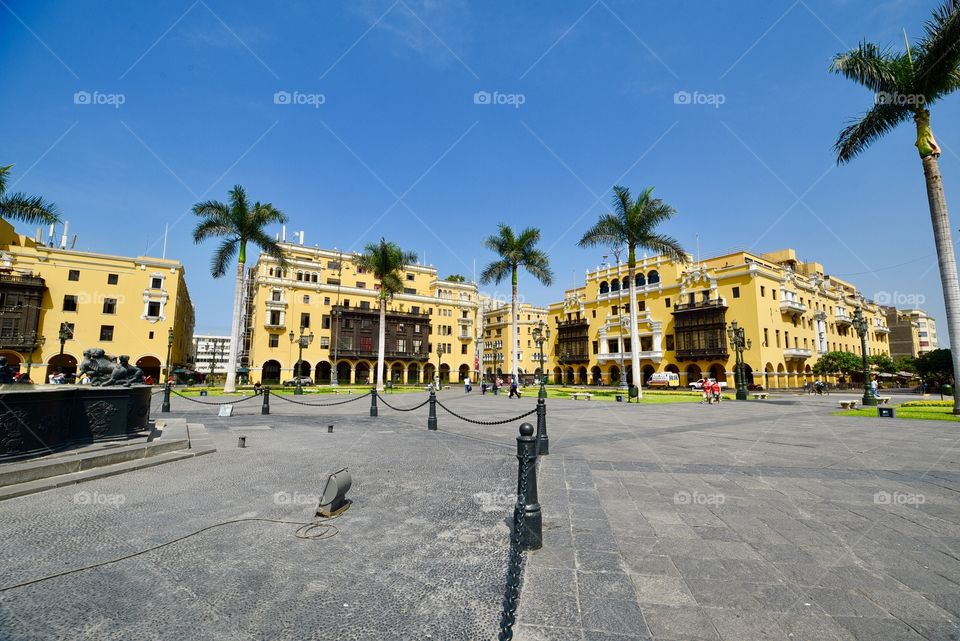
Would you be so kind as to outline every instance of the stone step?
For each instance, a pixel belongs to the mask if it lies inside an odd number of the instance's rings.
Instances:
[[[0,468],[0,487],[4,487],[43,479],[60,475],[77,473],[101,467],[158,456],[166,453],[187,449],[188,445],[186,438],[178,439],[171,438],[105,448],[76,454],[51,455],[39,460],[3,464]]]
[[[72,485],[96,479],[108,477],[207,454],[214,452],[215,448],[194,448],[194,449],[175,451],[156,454],[145,459],[132,460],[81,471],[24,482],[0,488],[0,501],[60,487]]]

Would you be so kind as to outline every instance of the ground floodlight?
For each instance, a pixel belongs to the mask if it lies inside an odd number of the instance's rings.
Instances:
[[[344,468],[335,472],[329,476],[321,496],[316,516],[331,517],[340,514],[350,502],[344,497],[351,487],[352,483],[352,478],[347,468]]]

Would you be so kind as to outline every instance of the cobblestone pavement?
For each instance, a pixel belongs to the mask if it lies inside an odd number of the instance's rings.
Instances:
[[[743,403],[626,406],[593,401],[548,401],[551,454],[539,462],[545,548],[528,554],[516,637],[521,640],[737,639],[844,640],[960,639],[960,428],[948,423],[830,416],[837,398],[781,397]],[[439,432],[426,431],[426,408],[402,414],[381,405],[379,419],[368,418],[369,398],[330,408],[309,408],[273,398],[269,417],[260,415],[259,399],[238,405],[232,418],[217,418],[217,409],[174,397],[172,415],[205,424],[218,449],[215,454],[0,503],[0,588],[153,546],[220,521],[248,516],[309,521],[326,474],[346,464],[353,474],[352,508],[335,523],[340,533],[322,542],[296,539],[291,525],[248,523],[225,526],[130,560],[0,593],[0,639],[494,639],[507,557],[509,517],[516,480],[515,439],[519,422],[489,427],[466,424],[438,408]],[[512,399],[451,391],[440,393],[441,402],[460,414],[486,419],[507,418],[534,408],[535,398]],[[386,397],[396,407],[412,407],[424,399],[410,394]],[[306,396],[303,403],[331,402],[335,398]],[[235,447],[239,435],[247,436],[247,449]]]

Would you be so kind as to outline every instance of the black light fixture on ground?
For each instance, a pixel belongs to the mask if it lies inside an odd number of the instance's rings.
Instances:
[[[744,328],[738,326],[738,322],[733,320],[730,328],[727,329],[728,338],[731,346],[734,348],[736,356],[735,376],[736,378],[736,400],[747,400],[747,385],[745,377],[745,367],[743,353],[745,350],[749,350],[752,346],[752,341],[745,338],[745,332]]]
[[[292,329],[289,333],[289,337],[291,344],[296,340],[298,347],[298,359],[294,371],[295,386],[294,395],[302,395],[303,393],[301,382],[301,369],[303,349],[311,344],[314,336],[312,332],[305,334],[306,327],[301,326],[299,330],[299,338]]]
[[[858,303],[854,312],[852,322],[854,328],[861,340],[861,349],[864,391],[862,401],[863,406],[873,406],[877,405],[876,399],[873,395],[870,385],[870,374],[867,351],[867,342],[868,324],[862,310],[862,301]]]
[[[166,358],[164,381],[164,383],[169,381],[170,377],[170,364],[172,353],[172,349],[174,342],[174,329],[169,327],[168,332],[168,348]]]

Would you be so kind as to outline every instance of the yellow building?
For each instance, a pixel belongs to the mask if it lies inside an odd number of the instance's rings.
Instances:
[[[194,322],[194,310],[185,281],[183,265],[179,261],[148,257],[125,257],[68,249],[66,235],[57,243],[51,235],[46,242],[16,233],[12,225],[0,219],[0,353],[12,365],[31,370],[31,380],[46,383],[48,375],[61,371],[73,374],[86,349],[100,347],[110,356],[128,355],[131,362],[158,381],[169,352],[171,368],[186,364],[190,357]],[[61,356],[60,330],[63,323],[72,333],[63,343]],[[169,345],[169,330],[173,330],[173,343]]]
[[[616,384],[624,368],[632,384],[629,322],[638,323],[640,366],[645,383],[654,372],[677,372],[682,387],[704,376],[734,383],[735,354],[728,344],[727,329],[735,319],[752,345],[744,354],[747,382],[770,388],[797,387],[816,379],[811,370],[820,355],[829,351],[861,352],[860,340],[852,325],[853,313],[860,299],[854,285],[825,274],[820,263],[799,261],[793,249],[761,254],[737,252],[679,266],[662,255],[638,260],[636,275],[638,302],[635,319],[629,317],[628,278],[626,264],[604,265],[587,272],[584,285],[567,291],[564,301],[549,305],[550,324],[554,331],[550,342],[552,379],[572,383]],[[882,308],[867,300],[862,304],[868,324],[868,354],[889,354],[888,329]]]
[[[513,353],[510,347],[512,337],[511,302],[499,303],[487,298],[483,314],[482,341],[482,373],[489,381],[494,374],[506,376],[513,372]],[[539,350],[533,338],[533,329],[541,321],[546,323],[549,310],[521,302],[518,306],[518,334],[515,338],[518,358],[517,370],[522,382],[531,383],[540,373]],[[549,362],[548,344],[544,343],[545,362]]]
[[[352,254],[282,242],[287,268],[281,269],[276,260],[263,254],[249,274],[241,363],[249,369],[250,380],[271,383],[292,379],[294,375],[309,376],[318,384],[330,383],[335,372],[338,383],[375,383],[378,352],[379,308],[379,282],[352,262]],[[404,384],[424,384],[439,376],[444,383],[469,378],[476,380],[475,365],[479,301],[475,284],[442,280],[434,267],[410,264],[403,269],[404,290],[388,302],[385,344],[387,381]],[[305,335],[312,335],[297,369],[301,327]]]

